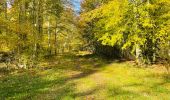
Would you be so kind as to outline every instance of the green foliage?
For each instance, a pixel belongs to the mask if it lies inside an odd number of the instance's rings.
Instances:
[[[169,40],[169,21],[170,19],[169,14],[170,4],[169,0],[153,0],[155,1],[149,0],[143,1],[137,0],[139,1],[117,0],[113,0],[108,3],[101,6],[91,11],[83,13],[81,15],[85,23],[93,22],[95,26],[91,29],[95,32],[95,37],[104,45],[114,46],[116,45],[120,45],[124,51],[125,50],[131,48],[132,53],[134,54],[135,49],[139,46],[139,47],[142,51],[142,55],[144,59],[147,58],[152,62],[153,57],[154,53],[159,52],[158,46],[163,44],[167,44]],[[89,24],[85,24],[83,25],[87,25]]]

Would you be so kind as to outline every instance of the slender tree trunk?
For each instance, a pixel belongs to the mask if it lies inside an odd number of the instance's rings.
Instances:
[[[21,44],[20,41],[21,43],[20,39],[20,35],[21,27],[20,29],[21,17],[21,6],[22,5],[18,4],[19,5],[19,9],[18,22],[18,30],[19,28],[18,33],[18,55],[20,55],[20,51],[21,52],[20,50],[21,48]]]
[[[7,14],[8,6],[7,8],[8,3],[7,5],[7,0],[5,0],[4,4],[5,8],[4,6],[5,12],[5,19],[7,19]]]
[[[54,44],[55,45],[54,48],[55,48],[55,55],[57,55],[57,27],[56,27],[56,29],[55,29],[55,43]],[[57,25],[56,25],[57,26]]]
[[[32,31],[33,35],[33,45],[32,52],[33,50],[32,55],[32,59],[33,57],[32,61],[32,65],[29,67],[34,67],[32,66],[36,64],[35,63],[37,55],[37,34],[36,29],[37,25],[36,20],[37,19],[36,14],[36,6],[37,8],[36,0],[32,0],[33,6],[33,8],[31,9],[33,9],[31,13],[32,13],[32,20],[33,30],[32,28],[33,32]]]
[[[136,48],[136,58],[137,64],[140,64],[141,63],[141,59],[142,53],[141,55],[142,51],[139,44],[138,43],[134,45],[136,46],[135,50]],[[133,32],[137,32],[138,28],[138,16],[139,18],[138,10],[138,6],[137,1],[134,1],[135,5],[134,9],[136,9],[135,16],[134,16],[136,20],[135,23],[136,21],[135,31]],[[139,36],[139,33],[137,33],[137,36]]]
[[[48,50],[49,54],[50,56],[51,54],[51,39],[50,26],[50,16],[48,16],[48,48],[49,52]]]

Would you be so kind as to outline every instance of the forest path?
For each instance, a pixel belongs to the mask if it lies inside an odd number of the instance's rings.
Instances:
[[[86,57],[76,57],[68,56],[64,57],[56,58],[49,59],[41,63],[40,67],[35,69],[22,71],[5,76],[0,79],[0,99],[9,99],[24,100],[28,99],[39,100],[82,100],[109,100],[107,99],[114,100],[144,100],[142,99],[151,100],[166,100],[170,99],[169,95],[170,93],[170,79],[159,67],[155,68],[139,68],[132,66],[132,62],[123,62],[107,60],[92,56]]]

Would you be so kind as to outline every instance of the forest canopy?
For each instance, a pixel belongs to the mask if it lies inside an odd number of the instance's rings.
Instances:
[[[87,3],[91,2],[93,2],[89,0],[85,0],[82,4],[84,8],[82,11],[81,16],[81,20],[84,24],[84,27],[89,27],[90,24],[92,28],[91,31],[94,35],[93,37],[97,39],[102,45],[114,46],[118,45],[122,51],[130,50],[132,55],[136,55],[136,59],[141,60],[146,63],[150,63],[155,62],[157,58],[161,57],[162,58],[169,59],[170,35],[170,1],[168,0],[111,0],[107,3],[103,2],[104,1],[97,0],[91,4],[97,5],[94,8],[92,6],[90,11],[88,5],[91,5]]]

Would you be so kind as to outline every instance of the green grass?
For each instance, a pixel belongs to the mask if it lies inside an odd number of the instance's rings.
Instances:
[[[52,60],[47,60],[41,63],[38,68],[30,70],[22,70],[18,72],[14,72],[8,75],[1,76],[0,81],[0,100],[60,100],[170,100],[170,78],[164,72],[163,68],[140,68],[132,66],[131,62],[123,62],[109,61],[95,57],[91,56],[87,57],[82,57],[64,56],[66,57],[61,57],[50,59]]]

